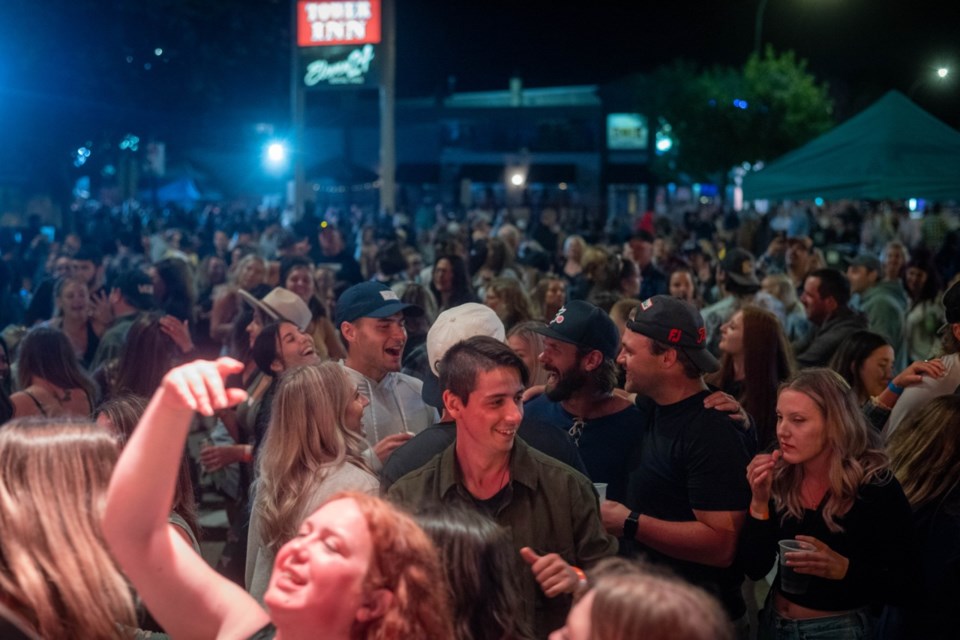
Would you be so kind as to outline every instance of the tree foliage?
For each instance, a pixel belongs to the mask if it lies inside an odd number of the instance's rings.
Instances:
[[[820,83],[807,71],[805,61],[798,59],[793,52],[778,54],[769,46],[762,56],[752,55],[741,69],[715,67],[699,71],[687,63],[679,63],[657,70],[653,76],[659,97],[649,106],[671,123],[677,141],[669,157],[661,159],[656,165],[660,171],[674,169],[699,177],[724,182],[723,177],[730,168],[744,162],[769,161],[801,145],[833,126],[832,114],[833,106],[825,84]]]

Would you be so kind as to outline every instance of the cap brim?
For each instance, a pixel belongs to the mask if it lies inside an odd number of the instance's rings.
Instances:
[[[282,318],[274,310],[251,294],[247,291],[239,288],[238,292],[242,300],[249,304],[256,309],[258,309],[274,320],[278,320]]]
[[[557,332],[548,325],[541,326],[531,327],[531,330],[546,337],[578,346],[584,346]]]
[[[713,354],[708,349],[704,348],[697,349],[689,348],[679,347],[688,358],[700,369],[702,373],[713,373],[719,370],[720,367],[719,362]]]
[[[442,390],[440,386],[439,378],[430,371],[424,378],[421,393],[422,400],[429,405],[435,407],[442,413],[444,407],[443,403]]]
[[[748,287],[755,287],[760,288],[761,284],[755,275],[749,277],[729,272],[726,272],[728,277],[735,283],[741,286]]]

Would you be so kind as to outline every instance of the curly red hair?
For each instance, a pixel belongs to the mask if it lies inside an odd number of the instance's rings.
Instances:
[[[350,637],[360,640],[398,640],[412,638],[427,640],[447,640],[454,636],[444,574],[441,570],[438,553],[432,542],[411,517],[385,501],[369,495],[355,492],[340,492],[329,500],[348,499],[354,501],[366,520],[373,544],[370,568],[364,582],[364,592],[369,593],[377,589],[385,589],[393,594],[392,602],[383,616],[370,621],[354,623]]]

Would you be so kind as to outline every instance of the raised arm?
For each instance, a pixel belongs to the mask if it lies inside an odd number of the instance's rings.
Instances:
[[[247,637],[270,621],[267,615],[247,593],[212,570],[167,524],[182,450],[194,411],[206,415],[245,400],[246,393],[238,389],[225,389],[222,377],[242,370],[242,364],[223,357],[216,362],[198,361],[170,370],[150,402],[138,426],[123,452],[111,479],[103,523],[104,533],[113,554],[158,622],[175,638]]]

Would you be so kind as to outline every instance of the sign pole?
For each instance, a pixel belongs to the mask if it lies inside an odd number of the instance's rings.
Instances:
[[[294,219],[298,220],[304,215],[303,186],[305,181],[304,156],[303,150],[304,142],[304,126],[305,94],[301,78],[300,52],[296,36],[298,27],[298,9],[297,0],[291,0],[291,105],[292,133],[293,187],[292,202]]]
[[[395,0],[382,0],[382,71],[380,89],[380,133],[381,137],[380,150],[380,210],[391,215],[396,212],[396,184],[395,180],[396,164],[395,133],[395,83],[396,61],[395,38]]]

